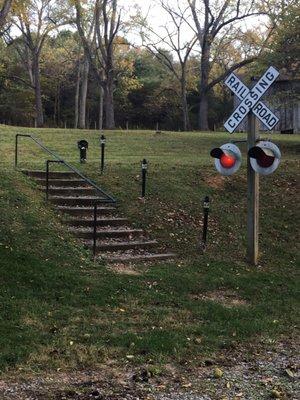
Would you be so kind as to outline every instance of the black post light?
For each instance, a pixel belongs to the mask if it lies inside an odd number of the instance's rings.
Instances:
[[[106,138],[103,134],[100,139],[101,149],[101,174],[103,173],[105,164],[105,150],[106,142]]]
[[[210,208],[210,198],[207,196],[206,196],[203,202],[203,215],[204,213],[203,222],[203,231],[202,242],[203,250],[207,249],[206,248],[207,242],[208,224],[208,219]]]
[[[89,145],[87,141],[85,140],[81,140],[79,141],[78,142],[78,148],[80,152],[80,163],[86,163],[87,159],[87,150]]]
[[[146,182],[148,167],[148,161],[145,159],[143,159],[141,164],[142,170],[142,199],[144,199],[146,195]]]

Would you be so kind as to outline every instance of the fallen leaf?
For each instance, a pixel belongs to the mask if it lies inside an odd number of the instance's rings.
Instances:
[[[279,398],[280,400],[281,396],[281,393],[277,390],[273,389],[271,392],[271,397],[274,398]]]
[[[221,378],[223,375],[223,371],[219,368],[215,368],[214,373],[214,377],[217,378]]]
[[[190,383],[186,383],[188,384],[183,384],[182,387],[184,388],[188,388],[192,386],[192,384]]]
[[[294,378],[295,376],[293,372],[288,368],[286,369],[285,370],[286,374],[291,378]]]

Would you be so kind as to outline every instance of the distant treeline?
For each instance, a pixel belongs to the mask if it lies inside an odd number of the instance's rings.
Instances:
[[[167,0],[159,0],[155,3],[166,22],[160,29],[153,27],[153,23],[132,1],[128,10],[121,9],[119,0],[94,1],[90,0],[4,0],[0,9],[0,122],[13,125],[110,129],[117,127],[135,129],[140,128],[179,130],[201,129],[218,129],[232,110],[233,102],[229,92],[222,83],[228,73],[236,71],[249,77],[260,72],[266,64],[272,63],[286,73],[299,70],[299,8],[296,0],[290,0],[279,5],[276,0],[271,0],[262,5],[260,1],[242,2],[237,0],[230,2],[195,0],[183,0],[171,6]],[[249,18],[262,15],[264,19],[264,30],[243,22]],[[133,40],[134,35],[140,39]]]

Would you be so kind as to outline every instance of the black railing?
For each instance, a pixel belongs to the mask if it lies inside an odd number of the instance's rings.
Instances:
[[[15,168],[18,169],[18,161],[19,137],[26,137],[31,139],[41,148],[46,152],[54,157],[56,161],[62,164],[77,175],[104,197],[101,201],[97,199],[97,202],[106,203],[116,203],[116,199],[115,199],[104,191],[94,182],[85,176],[77,169],[64,160],[60,157],[54,152],[42,144],[38,139],[31,135],[25,134],[17,134],[15,144]]]
[[[93,236],[93,253],[96,257],[97,233],[97,228],[98,220],[97,222],[98,212],[98,205],[105,203],[115,204],[116,200],[111,196],[104,191],[94,182],[85,176],[77,169],[61,158],[54,152],[42,144],[38,139],[31,135],[27,134],[17,134],[15,140],[15,168],[18,169],[19,153],[19,138],[24,137],[29,138],[36,143],[39,147],[52,156],[55,160],[46,160],[46,199],[49,200],[49,183],[50,167],[49,169],[51,163],[58,163],[63,165],[71,171],[77,175],[89,185],[93,187],[103,198],[99,199],[95,199],[94,206]]]

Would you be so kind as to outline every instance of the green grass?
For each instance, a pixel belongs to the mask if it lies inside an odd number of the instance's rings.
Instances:
[[[240,172],[233,177],[221,178],[217,173],[209,156],[210,149],[233,138],[224,133],[165,133],[158,135],[153,132],[107,132],[107,169],[102,177],[99,172],[99,134],[94,131],[50,130],[1,127],[0,131],[2,155],[0,163],[0,269],[1,283],[0,344],[1,348],[0,367],[2,371],[18,367],[25,371],[95,367],[109,359],[115,359],[121,364],[129,361],[126,356],[133,355],[132,363],[144,363],[150,360],[155,363],[197,361],[204,355],[251,340],[270,339],[282,334],[293,334],[298,317],[297,274],[298,238],[296,228],[299,215],[296,187],[300,136],[276,136],[272,138],[282,147],[283,159],[279,169],[271,176],[261,178],[261,234],[260,239],[261,259],[259,268],[249,267],[245,261],[246,231],[246,178],[245,161]],[[119,208],[136,226],[145,227],[155,237],[180,255],[176,262],[158,263],[150,267],[140,265],[135,268],[142,274],[134,276],[116,274],[105,267],[90,261],[89,255],[67,233],[31,182],[13,169],[14,134],[31,132],[67,160],[78,166],[77,140],[84,138],[89,141],[88,163],[80,168],[119,200]],[[20,162],[23,168],[43,169],[47,157],[27,139],[21,139]],[[202,221],[202,201],[205,195],[210,195],[211,204],[208,251],[202,256],[198,246]],[[145,157],[149,160],[148,197],[145,205],[138,200],[140,189],[140,160]],[[245,302],[235,307],[228,307],[208,298],[213,293],[231,292]],[[238,133],[237,138],[242,139],[244,135]]]

